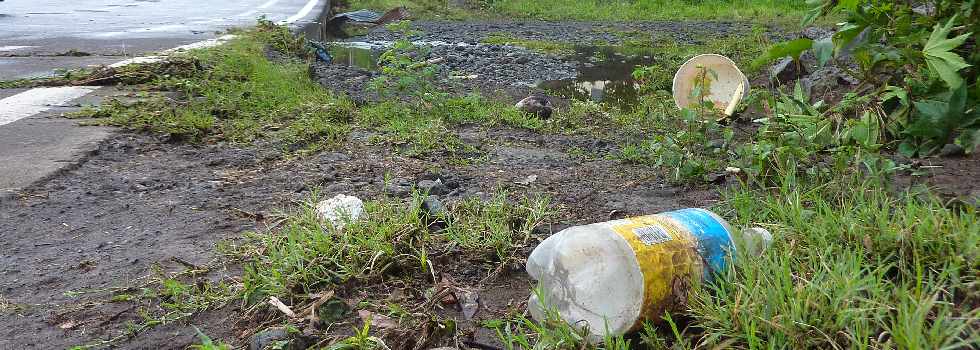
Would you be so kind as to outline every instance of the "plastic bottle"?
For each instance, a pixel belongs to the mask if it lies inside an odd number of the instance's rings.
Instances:
[[[645,320],[659,321],[665,313],[683,308],[686,304],[688,292],[692,287],[712,278],[713,274],[726,268],[730,254],[735,248],[730,227],[724,219],[707,210],[691,208],[657,214],[567,228],[544,240],[529,256],[527,266],[528,275],[540,282],[540,295],[545,301],[538,300],[538,294],[532,294],[528,306],[533,318],[543,320],[543,307],[554,307],[567,323],[579,326],[587,326],[594,339],[601,339],[605,334],[618,335],[634,330]],[[767,243],[771,237],[753,240]],[[757,232],[746,232],[752,236]]]

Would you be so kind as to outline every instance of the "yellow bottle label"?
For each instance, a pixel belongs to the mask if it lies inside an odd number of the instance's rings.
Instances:
[[[648,319],[659,322],[665,312],[686,308],[688,291],[701,281],[703,266],[693,235],[671,218],[658,215],[650,215],[625,219],[624,222],[613,225],[612,229],[628,242],[635,253],[644,281],[644,297],[639,319],[634,328],[641,326],[639,320]]]

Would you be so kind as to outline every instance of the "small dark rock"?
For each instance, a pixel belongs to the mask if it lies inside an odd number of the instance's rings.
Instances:
[[[543,95],[534,93],[523,99],[516,104],[515,107],[527,113],[534,114],[541,118],[546,119],[550,117],[553,111],[553,107],[550,99]]]
[[[965,155],[965,149],[961,146],[957,144],[951,143],[943,146],[940,152],[940,156],[945,157],[956,157]]]
[[[784,58],[772,66],[770,72],[770,76],[780,83],[785,83],[794,81],[807,74],[805,68],[800,64],[799,64],[791,58]]]
[[[290,336],[285,328],[281,327],[272,327],[259,332],[252,336],[249,341],[249,350],[261,350],[275,342],[284,340],[288,340]]]
[[[443,204],[437,196],[431,195],[426,197],[421,204],[421,208],[424,210],[425,214],[431,217],[439,217],[445,215],[446,210]]]
[[[713,149],[719,149],[724,148],[725,144],[725,140],[723,139],[712,139],[714,140],[710,140],[707,144],[707,147]]]
[[[424,180],[419,182],[417,186],[419,190],[425,193],[432,195],[443,195],[449,193],[449,188],[443,184],[441,180],[437,179],[438,180]]]

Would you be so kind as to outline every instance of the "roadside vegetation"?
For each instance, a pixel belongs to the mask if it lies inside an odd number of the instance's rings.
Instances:
[[[309,53],[303,40],[268,22],[244,33],[224,47],[195,52],[181,59],[195,63],[189,74],[162,74],[146,82],[147,98],[133,104],[116,102],[80,115],[189,142],[271,143],[296,156],[349,146],[352,131],[369,132],[368,140],[409,157],[449,156],[457,164],[479,163],[482,150],[461,141],[454,131],[459,126],[507,127],[554,135],[589,135],[614,143],[616,151],[586,157],[615,159],[627,166],[647,168],[678,184],[703,187],[726,177],[732,185],[720,190],[724,200],[713,209],[738,227],[763,226],[776,235],[774,245],[760,256],[736,255],[734,268],[692,296],[689,313],[668,317],[665,324],[647,324],[637,333],[596,343],[552,313],[546,320],[530,320],[517,304],[507,317],[483,322],[507,349],[630,349],[751,348],[876,349],[899,348],[957,349],[980,346],[980,220],[974,204],[954,203],[922,188],[896,187],[894,178],[915,169],[907,159],[929,156],[953,145],[972,153],[980,142],[977,34],[980,28],[972,3],[938,1],[933,15],[916,15],[908,5],[873,1],[811,1],[812,12],[793,1],[614,2],[566,1],[539,4],[520,0],[497,0],[481,4],[486,11],[548,19],[626,20],[666,18],[760,20],[777,17],[804,19],[805,25],[829,16],[847,20],[829,42],[804,39],[772,44],[760,28],[747,38],[714,38],[693,46],[653,40],[658,65],[638,68],[634,74],[645,95],[632,111],[596,103],[576,101],[547,120],[523,113],[506,103],[476,94],[454,95],[439,86],[430,63],[416,59],[422,48],[402,39],[380,58],[381,74],[371,87],[385,101],[358,105],[338,92],[329,92],[308,78]],[[507,270],[519,270],[524,256],[533,246],[532,232],[563,209],[545,196],[519,195],[502,191],[484,199],[459,202],[438,213],[426,208],[427,193],[416,191],[406,200],[384,196],[367,201],[364,218],[339,227],[327,226],[315,216],[316,193],[272,227],[221,246],[222,259],[243,264],[243,277],[233,285],[189,283],[179,278],[161,278],[151,286],[115,292],[114,302],[148,303],[146,328],[238,299],[251,317],[276,325],[316,324],[332,333],[312,347],[327,349],[374,349],[410,347],[439,339],[456,339],[458,320],[434,312],[436,303],[465,303],[466,293]],[[695,53],[709,51],[729,55],[753,77],[764,73],[763,65],[786,56],[797,58],[809,49],[822,65],[852,57],[850,69],[862,83],[833,102],[808,94],[798,82],[779,89],[757,88],[731,120],[704,105],[677,110],[667,92],[674,68]],[[440,13],[443,2],[353,1],[347,6],[381,8],[405,4],[411,9]],[[500,35],[487,40],[560,53],[565,47]],[[471,272],[455,281],[443,273],[448,265]],[[226,347],[202,334],[202,349]],[[409,293],[393,298],[391,285]],[[273,310],[265,304],[273,299],[284,305]],[[270,49],[284,55],[270,60]],[[175,99],[160,91],[177,91]],[[391,28],[409,30],[404,22]]]
[[[775,21],[783,24],[794,25],[804,16],[807,9],[803,1],[783,0],[714,0],[696,1],[674,0],[620,1],[565,0],[547,2],[524,0],[505,0],[455,1],[431,0],[416,1],[396,0],[348,0],[343,7],[351,9],[360,9],[365,8],[381,10],[402,6],[424,18],[447,19],[463,19],[499,17],[513,19],[616,21],[670,20]],[[469,6],[469,11],[463,10]]]

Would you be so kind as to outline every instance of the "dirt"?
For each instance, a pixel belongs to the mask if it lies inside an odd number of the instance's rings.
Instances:
[[[459,165],[441,156],[407,157],[383,146],[365,144],[362,130],[353,132],[344,148],[307,156],[283,158],[280,148],[266,145],[192,145],[171,143],[151,135],[120,132],[74,169],[30,187],[17,197],[0,200],[0,343],[0,348],[66,348],[124,334],[128,322],[141,323],[140,310],[125,302],[110,302],[113,288],[136,287],[158,271],[177,272],[192,266],[212,268],[195,278],[236,281],[240,266],[217,264],[216,243],[236,239],[247,231],[265,228],[278,213],[294,208],[317,187],[324,197],[343,192],[369,201],[384,193],[405,198],[419,181],[441,179],[449,188],[441,197],[447,204],[470,196],[485,197],[503,188],[517,195],[542,193],[550,197],[560,215],[534,231],[532,242],[517,256],[525,256],[538,241],[567,226],[686,207],[707,207],[718,201],[716,190],[711,186],[689,187],[668,184],[656,168],[627,164],[603,157],[615,146],[589,136],[545,135],[525,130],[463,126],[454,130],[462,141],[478,148],[483,156],[471,164]],[[522,311],[531,285],[519,261],[497,268],[494,264],[473,262],[458,263],[458,255],[433,253],[433,262],[454,286],[478,293],[481,307],[471,321],[450,305],[436,305],[440,316],[460,320],[464,345],[496,344],[494,332],[480,326],[479,322]],[[244,320],[237,299],[226,306],[147,330],[114,345],[123,349],[181,349],[196,341],[194,325],[214,338],[242,346],[263,317]],[[544,39],[584,40],[588,34],[615,41],[619,36],[594,31],[589,23],[556,24],[538,21],[532,24],[486,23],[454,27],[443,23],[422,24],[427,33],[439,33],[459,41],[479,42],[478,34],[510,29]],[[977,192],[978,157],[928,159],[944,165],[946,170],[933,173],[926,181],[959,194]],[[419,301],[434,281],[420,281],[414,286],[349,285],[337,294],[351,302],[374,295]],[[614,24],[605,26],[675,34],[709,30],[728,31],[741,27],[733,24],[692,25],[663,22],[636,25]],[[426,327],[414,334],[392,329],[386,339],[418,340],[428,336],[429,346],[456,345],[454,340]],[[332,86],[343,92],[361,85],[357,81]],[[343,322],[334,329],[338,337],[350,332]],[[259,314],[275,314],[271,307],[260,306]],[[380,31],[370,34],[381,41],[388,35]],[[344,319],[350,325],[358,323],[356,314]],[[336,65],[339,75],[353,71]],[[343,79],[358,79],[359,74],[350,74]]]
[[[566,152],[572,145],[597,154],[609,146],[587,137],[545,136],[521,130],[468,127],[457,130],[462,139],[485,150],[488,160],[458,167],[437,156],[423,159],[401,157],[395,153],[352,144],[345,153],[329,152],[298,159],[282,159],[279,148],[175,145],[149,135],[123,133],[106,142],[78,168],[27,189],[18,197],[0,202],[0,223],[3,275],[0,294],[16,308],[0,317],[0,348],[61,348],[119,335],[127,322],[139,322],[139,316],[127,303],[110,303],[107,288],[133,286],[158,269],[170,272],[185,270],[185,263],[206,267],[215,257],[215,243],[265,225],[261,219],[291,207],[308,196],[312,188],[321,188],[324,194],[347,193],[369,200],[381,195],[386,172],[394,176],[392,183],[404,190],[395,194],[408,197],[406,189],[424,179],[441,178],[455,186],[444,198],[448,203],[469,196],[486,196],[499,188],[509,188],[518,193],[546,193],[563,213],[552,228],[608,219],[615,211],[636,214],[681,207],[710,205],[715,195],[710,191],[673,187],[659,180],[652,168],[624,167],[616,161],[577,159]],[[196,340],[191,325],[196,325],[216,339],[238,340],[247,325],[237,325],[237,308],[229,307],[216,311],[207,312],[169,326],[155,328],[118,345],[123,349],[179,348]],[[234,266],[220,268],[204,277],[215,279],[237,275]],[[506,304],[526,299],[527,287],[513,291],[521,297],[503,298],[487,295],[486,300],[508,299]],[[533,175],[537,178],[528,185],[516,185]]]

